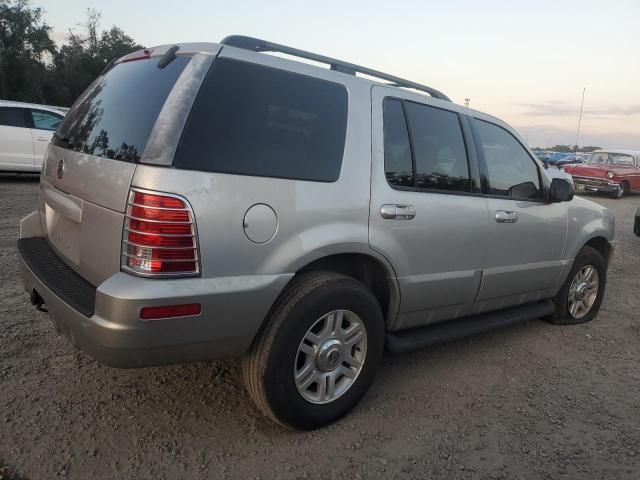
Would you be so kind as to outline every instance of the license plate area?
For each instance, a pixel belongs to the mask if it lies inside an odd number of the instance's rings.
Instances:
[[[45,218],[48,238],[50,243],[59,254],[72,263],[76,265],[80,264],[80,254],[81,224],[67,218],[53,207],[45,202]]]

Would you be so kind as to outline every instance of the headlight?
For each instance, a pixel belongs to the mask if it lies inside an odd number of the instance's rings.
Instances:
[[[614,177],[614,173],[610,171],[608,172],[607,173],[607,177],[611,179]]]

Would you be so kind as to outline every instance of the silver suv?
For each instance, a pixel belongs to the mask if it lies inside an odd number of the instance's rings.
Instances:
[[[232,36],[217,44],[182,44],[139,51],[110,64],[71,108],[48,150],[40,186],[40,208],[21,221],[19,247],[25,288],[32,300],[74,344],[105,365],[134,367],[242,356],[246,387],[259,409],[284,426],[312,429],[336,420],[355,405],[371,384],[384,351],[403,352],[518,321],[544,317],[562,325],[594,319],[602,301],[615,219],[605,208],[573,196],[572,184],[547,172],[511,127],[493,117],[456,105],[435,89],[352,64],[252,38]],[[278,52],[330,65],[330,69],[263,53]]]

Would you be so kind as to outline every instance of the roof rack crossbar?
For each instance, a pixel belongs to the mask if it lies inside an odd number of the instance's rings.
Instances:
[[[337,71],[352,75],[359,73],[391,82],[392,86],[414,89],[425,92],[438,99],[451,102],[450,98],[443,93],[433,88],[382,72],[332,58],[316,54],[302,50],[286,46],[251,37],[236,35],[232,35],[224,38],[220,44],[257,52],[278,52],[330,65],[331,70]]]

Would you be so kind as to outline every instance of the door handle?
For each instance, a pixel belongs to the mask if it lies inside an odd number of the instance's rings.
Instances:
[[[416,211],[412,205],[402,204],[382,204],[380,211],[381,217],[385,219],[408,220],[413,219],[416,215]]]
[[[501,223],[513,223],[517,222],[518,218],[517,212],[513,211],[502,210],[498,210],[495,214],[495,218],[496,222]]]
[[[50,140],[50,138],[40,137],[36,137],[36,140],[39,141],[49,142]]]

